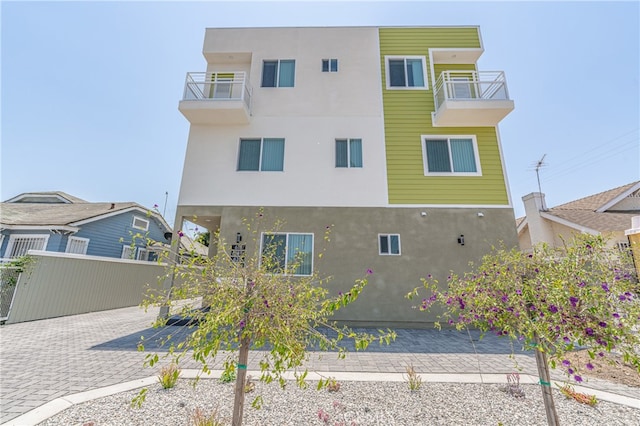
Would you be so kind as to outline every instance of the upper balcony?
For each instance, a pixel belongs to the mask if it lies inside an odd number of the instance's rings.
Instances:
[[[487,126],[495,126],[508,114],[514,109],[514,102],[509,97],[505,77],[502,71],[479,72],[471,70],[458,70],[454,71],[443,71],[437,80],[434,91],[435,103],[435,111],[432,115],[433,126],[462,127]]]
[[[244,71],[225,71],[223,72],[197,72],[187,73],[183,98],[179,103],[179,110],[191,124],[247,124],[251,115],[251,90]]]

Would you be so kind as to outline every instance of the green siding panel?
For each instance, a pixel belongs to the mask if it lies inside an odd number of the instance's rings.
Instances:
[[[509,203],[497,138],[496,128],[491,127],[459,127],[453,128],[432,126],[431,114],[435,109],[433,91],[434,82],[430,76],[429,48],[481,48],[477,27],[432,27],[428,28],[383,28],[379,29],[382,78],[382,85],[388,181],[388,195],[390,204],[497,205],[505,205]],[[476,135],[482,176],[425,176],[424,171],[421,135]],[[419,55],[425,57],[428,76],[428,90],[386,90],[386,75],[385,56],[398,56]],[[475,64],[435,64],[434,69],[436,77],[444,70],[475,70]]]

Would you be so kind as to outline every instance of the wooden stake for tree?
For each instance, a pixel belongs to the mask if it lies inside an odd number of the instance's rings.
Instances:
[[[556,409],[551,386],[550,372],[547,360],[547,354],[538,349],[540,347],[540,341],[537,334],[534,337],[536,346],[535,353],[535,357],[541,386],[547,421],[549,426],[560,426],[558,415]]]

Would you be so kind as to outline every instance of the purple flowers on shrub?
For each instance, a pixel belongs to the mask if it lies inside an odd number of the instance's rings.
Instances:
[[[571,296],[569,299],[570,303],[574,308],[577,307],[577,302],[578,304],[579,300],[577,297]]]
[[[549,305],[549,311],[552,313],[557,313],[558,311],[558,310],[557,306],[553,305]]]
[[[585,334],[589,336],[593,336],[594,335],[594,331],[593,329],[588,327],[588,328],[585,329]]]

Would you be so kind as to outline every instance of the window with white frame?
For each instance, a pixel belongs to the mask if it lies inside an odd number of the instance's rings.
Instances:
[[[335,159],[337,168],[362,168],[362,139],[336,139],[336,150]]]
[[[466,136],[428,136],[422,135],[422,142],[424,169],[425,176],[443,176],[456,175],[477,176],[481,175],[481,172],[476,139],[474,135]]]
[[[284,157],[284,138],[257,138],[255,139],[241,139],[239,149],[237,171],[283,171]]]
[[[265,60],[263,63],[262,82],[261,87],[294,87],[295,77],[295,60]]]
[[[336,59],[323,59],[322,62],[322,72],[337,72],[338,70],[338,60]]]
[[[26,255],[29,250],[46,250],[49,235],[45,234],[16,234],[10,235],[5,254],[5,258],[11,258],[20,257]]]
[[[424,90],[428,88],[427,81],[426,65],[425,56],[409,56],[397,57],[390,56],[385,57],[386,63],[386,81],[387,89],[420,89]]]
[[[133,217],[132,227],[135,229],[146,231],[149,229],[149,220],[136,216]]]
[[[261,250],[261,263],[266,270],[273,273],[297,275],[311,275],[313,270],[313,234],[297,233],[262,233]]]
[[[124,259],[134,259],[135,257],[135,248],[130,245],[124,245],[122,251],[121,258]]]
[[[148,261],[149,257],[149,250],[145,248],[139,247],[137,250],[136,259],[139,260],[144,261]]]
[[[87,251],[89,242],[90,241],[88,238],[84,238],[71,236],[68,239],[66,248],[65,252],[67,253],[80,254],[84,255]]]
[[[379,234],[379,255],[401,255],[400,238],[400,234]]]

